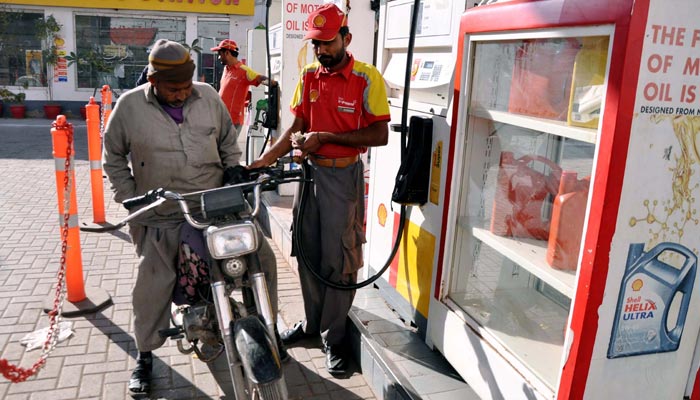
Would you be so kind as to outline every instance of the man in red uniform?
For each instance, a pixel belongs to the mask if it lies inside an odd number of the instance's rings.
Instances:
[[[220,42],[218,46],[211,48],[211,51],[217,52],[219,60],[225,67],[220,82],[219,94],[229,111],[234,125],[239,133],[244,119],[244,111],[245,103],[250,85],[258,86],[262,83],[269,86],[269,81],[267,77],[253,70],[238,60],[239,49],[234,40],[226,39]],[[272,85],[276,85],[276,81],[272,80]]]
[[[303,192],[306,202],[303,216],[295,216],[294,229],[301,229],[301,243],[294,243],[294,252],[302,247],[310,265],[299,266],[299,274],[305,309],[306,319],[280,335],[283,343],[289,345],[301,339],[321,336],[326,354],[325,368],[332,374],[344,374],[347,367],[346,347],[344,343],[347,317],[355,294],[354,290],[339,290],[326,286],[317,280],[306,268],[314,268],[319,274],[336,283],[351,284],[356,282],[358,270],[363,266],[362,249],[365,238],[363,226],[364,214],[364,166],[358,155],[367,150],[367,146],[384,146],[388,139],[389,107],[383,78],[375,66],[356,60],[346,49],[352,38],[348,28],[346,15],[333,4],[326,4],[309,15],[306,39],[310,39],[318,61],[304,67],[291,102],[291,110],[295,117],[292,125],[268,151],[252,164],[252,168],[269,165],[295,147],[308,157],[307,161],[313,180]],[[296,210],[302,192],[295,199]],[[298,259],[300,265],[305,261]]]

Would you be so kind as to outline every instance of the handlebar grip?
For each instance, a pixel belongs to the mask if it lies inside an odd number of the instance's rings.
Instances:
[[[143,196],[139,196],[128,199],[122,202],[122,205],[128,210],[130,210],[134,208],[139,206],[146,205],[152,202],[148,196],[146,195],[141,195]]]
[[[303,170],[300,168],[295,168],[297,169],[293,169],[286,171],[284,171],[283,174],[285,178],[293,178],[302,177],[303,175]]]
[[[165,191],[163,188],[161,188],[150,190],[143,195],[135,197],[125,200],[122,204],[127,210],[131,210],[133,208],[144,205],[148,205],[156,201],[165,195]]]

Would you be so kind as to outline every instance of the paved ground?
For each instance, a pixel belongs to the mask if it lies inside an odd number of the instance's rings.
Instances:
[[[40,119],[16,120],[0,119],[0,173],[2,184],[0,191],[0,328],[0,358],[27,369],[39,358],[40,350],[28,351],[18,342],[25,335],[48,325],[48,318],[42,310],[45,303],[52,301],[60,257],[59,223],[49,121]],[[133,322],[131,316],[130,292],[136,275],[136,261],[127,233],[123,230],[108,234],[81,233],[82,265],[85,287],[107,292],[114,304],[99,312],[64,320],[72,323],[73,335],[58,345],[41,371],[26,382],[14,384],[0,377],[0,398],[9,400],[42,399],[123,399],[128,397],[126,382],[134,365]],[[357,366],[345,378],[332,378],[323,368],[323,354],[312,344],[290,350],[293,359],[284,367],[291,399],[375,399],[374,395]],[[228,399],[226,384],[219,385],[206,364],[178,352],[174,342],[156,351],[154,399]],[[296,274],[278,251],[280,311],[282,329],[300,319],[303,314]],[[80,221],[92,222],[92,214],[85,127],[83,122],[75,121],[76,155],[75,164]],[[112,200],[105,184],[105,200],[108,221],[113,222],[125,214]],[[358,293],[358,300],[362,301],[363,293]]]

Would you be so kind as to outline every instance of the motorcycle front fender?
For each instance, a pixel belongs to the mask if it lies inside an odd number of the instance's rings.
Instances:
[[[272,382],[282,377],[282,367],[280,358],[267,331],[265,326],[257,316],[250,316],[232,322],[232,329],[234,333],[236,347],[237,349],[247,377],[256,384],[264,384]]]

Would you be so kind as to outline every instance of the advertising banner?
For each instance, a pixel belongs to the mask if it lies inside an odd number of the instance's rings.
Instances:
[[[284,0],[282,7],[282,57],[281,80],[282,88],[280,105],[282,118],[280,128],[282,132],[290,126],[294,117],[288,112],[290,102],[302,68],[307,64],[313,62],[315,58],[310,42],[302,40],[306,32],[306,24],[308,15],[323,4],[323,0]]]
[[[610,250],[608,278],[603,302],[598,312],[600,317],[586,391],[587,398],[684,398],[697,370],[696,350],[700,323],[700,297],[698,290],[697,257],[700,245],[700,214],[697,207],[700,194],[700,45],[700,22],[693,16],[698,2],[691,0],[678,0],[670,8],[668,2],[651,0],[643,36],[631,38],[630,45],[642,47],[640,64],[626,68],[640,68],[636,87],[623,87],[621,96],[636,96],[632,115],[617,115],[618,119],[631,118],[628,149],[618,215]]]

